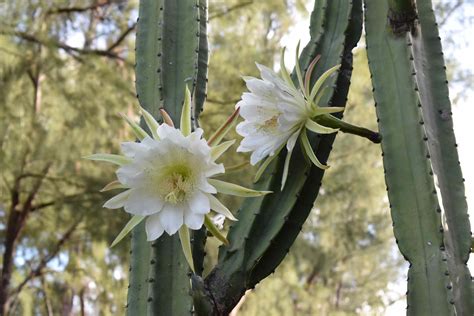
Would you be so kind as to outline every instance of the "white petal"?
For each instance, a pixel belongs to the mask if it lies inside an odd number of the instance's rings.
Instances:
[[[159,214],[154,214],[152,215],[147,217],[146,221],[146,225],[147,240],[150,241],[156,240],[158,238],[163,234],[164,230],[163,226],[161,225],[160,218]]]
[[[119,182],[129,187],[133,187],[140,186],[143,182],[145,178],[145,175],[143,171],[143,166],[138,165],[138,164],[133,163],[128,165],[127,165],[120,168],[116,171],[117,179],[118,177]]]
[[[130,189],[126,191],[122,192],[108,200],[103,206],[103,207],[111,209],[117,209],[123,207],[125,203],[129,197],[130,193]]]
[[[155,194],[151,190],[145,189],[131,189],[128,199],[125,204],[125,211],[132,214],[145,216],[160,212],[164,204],[162,200]]]
[[[209,164],[208,164],[207,168],[204,173],[206,177],[210,177],[215,175],[220,174],[225,172],[225,168],[224,168],[223,164],[219,164],[211,163]]]
[[[133,158],[138,154],[138,155],[142,155],[146,153],[148,149],[147,147],[140,143],[136,142],[125,142],[121,143],[121,149],[123,154],[128,157]]]
[[[202,214],[195,214],[188,210],[186,210],[184,216],[184,221],[185,225],[189,227],[191,229],[196,230],[201,228],[204,222],[204,217],[206,217]]]
[[[157,133],[161,140],[168,139],[174,143],[177,144],[182,144],[186,143],[186,139],[179,129],[177,129],[166,124],[161,124],[158,128]]]
[[[209,183],[205,177],[203,177],[199,180],[198,185],[199,190],[200,190],[206,193],[209,193],[213,194],[217,193],[217,191],[215,187],[210,184]]]
[[[291,87],[289,87],[287,83],[281,78],[271,69],[263,65],[257,63],[257,66],[261,73],[261,77],[265,80],[271,82],[277,86],[280,89],[289,93],[293,95],[296,91]]]
[[[203,134],[203,129],[199,128],[198,128],[188,136],[186,137],[192,141],[197,141],[201,139]]]
[[[197,190],[191,198],[190,198],[188,202],[189,210],[194,213],[199,214],[205,214],[209,213],[210,209],[210,204],[208,196],[202,192],[198,191]]]
[[[161,223],[165,231],[170,235],[175,234],[182,225],[183,221],[184,212],[181,204],[175,205],[168,203],[164,205],[162,210],[159,214]]]

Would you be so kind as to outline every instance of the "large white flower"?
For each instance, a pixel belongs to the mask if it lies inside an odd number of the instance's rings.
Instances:
[[[257,179],[269,163],[282,149],[286,145],[288,152],[285,164],[282,182],[282,189],[286,180],[290,158],[298,137],[300,137],[306,153],[316,166],[323,168],[328,167],[319,162],[311,148],[306,133],[305,129],[322,134],[334,133],[339,129],[324,126],[314,120],[320,116],[328,116],[328,114],[342,111],[343,107],[322,107],[318,105],[324,91],[323,84],[328,77],[339,69],[339,65],[327,70],[316,82],[311,89],[309,87],[312,71],[318,59],[313,60],[309,67],[304,79],[298,62],[298,47],[296,57],[296,69],[299,87],[295,86],[284,64],[284,49],[281,56],[281,67],[282,77],[278,76],[274,71],[263,65],[257,64],[261,74],[261,79],[250,77],[243,77],[250,92],[245,92],[236,106],[240,108],[240,115],[245,119],[237,127],[237,132],[244,137],[238,149],[241,152],[252,152],[250,161],[253,166],[268,156],[257,174]]]
[[[238,116],[238,109],[231,117],[207,142],[202,138],[203,132],[201,128],[191,133],[190,100],[190,93],[186,89],[186,98],[183,108],[180,125],[181,129],[174,128],[173,123],[163,109],[162,113],[165,123],[159,125],[149,113],[142,109],[142,114],[152,134],[150,137],[138,124],[124,117],[131,126],[140,142],[125,142],[121,144],[123,155],[97,154],[88,157],[89,159],[109,162],[119,165],[116,174],[118,180],[107,185],[103,190],[126,189],[105,203],[104,207],[112,209],[124,208],[126,212],[134,215],[113,243],[114,246],[139,223],[144,219],[148,241],[155,240],[165,232],[172,235],[179,231],[182,246],[189,263],[193,268],[188,228],[193,230],[200,229],[204,224],[208,230],[223,242],[227,243],[208,215],[212,210],[232,220],[236,220],[232,213],[212,194],[221,193],[247,197],[261,196],[270,192],[252,190],[233,184],[210,178],[225,172],[224,165],[215,162],[235,141],[220,142]]]
[[[216,202],[213,196],[218,190],[208,182],[210,177],[224,172],[224,166],[215,162],[211,154],[211,148],[202,137],[203,129],[198,129],[187,136],[183,135],[181,131],[165,124],[158,126],[157,133],[159,139],[153,139],[147,136],[139,143],[133,142],[122,143],[122,150],[124,154],[130,161],[119,168],[116,172],[118,181],[128,189],[106,202],[103,207],[114,209],[124,207],[126,212],[135,215],[147,216],[146,223],[146,228],[148,240],[154,240],[162,235],[165,230],[170,235],[176,233],[183,224],[192,229],[199,229],[204,224],[204,215],[211,211],[211,201]],[[224,214],[233,219],[232,214],[228,212]],[[214,207],[219,212],[223,209]]]

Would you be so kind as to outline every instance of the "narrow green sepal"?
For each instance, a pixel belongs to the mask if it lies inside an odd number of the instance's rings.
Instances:
[[[110,248],[114,247],[116,245],[126,236],[131,232],[133,228],[137,226],[145,217],[145,216],[138,215],[134,215],[124,227],[114,240],[110,246]]]
[[[185,85],[185,98],[183,104],[180,121],[180,129],[184,136],[188,136],[191,132],[192,131],[191,122],[191,94],[187,85]]]
[[[326,80],[334,73],[340,69],[341,65],[340,64],[331,68],[322,74],[318,79],[312,89],[309,98],[310,101],[314,100],[315,97],[317,93],[320,89]]]
[[[291,79],[291,78],[286,67],[284,58],[286,49],[284,46],[281,52],[280,63],[280,69],[282,76],[286,83],[296,90],[296,87]]]
[[[211,210],[223,215],[227,218],[233,221],[237,221],[237,220],[229,209],[223,204],[214,196],[209,194],[208,196],[209,198]]]
[[[216,160],[230,148],[235,142],[235,140],[229,140],[231,141],[227,141],[220,144],[211,148],[211,156],[214,161]]]
[[[125,115],[121,113],[120,112],[120,116],[128,123],[135,135],[137,139],[142,140],[148,135],[138,124]]]
[[[306,130],[303,130],[300,135],[300,138],[305,152],[308,157],[313,163],[315,165],[321,169],[326,169],[330,167],[326,165],[324,165],[319,161],[314,152],[311,146],[306,133]]]
[[[296,59],[295,57],[296,62],[295,67],[298,81],[300,90],[304,93],[304,85],[302,73],[298,58],[299,56],[300,41],[299,40],[296,49]]]
[[[132,161],[128,158],[124,156],[112,154],[94,154],[89,156],[83,157],[86,159],[96,161],[101,161],[110,163],[122,166],[126,164],[131,162]]]
[[[228,246],[229,245],[229,241],[227,239],[212,222],[212,221],[208,215],[205,215],[205,219],[204,224],[210,233],[219,240],[223,243]]]
[[[227,182],[215,179],[209,179],[208,182],[216,188],[219,193],[243,197],[257,197],[272,193],[271,191],[259,191],[247,188],[242,186]]]
[[[192,255],[192,251],[190,237],[189,230],[186,225],[182,225],[180,229],[179,230],[179,235],[183,252],[188,263],[193,273],[195,272],[194,263]]]
[[[339,129],[332,128],[321,125],[315,122],[310,119],[308,119],[305,124],[305,127],[309,130],[315,133],[322,134],[329,134],[337,132]]]
[[[104,186],[100,191],[100,192],[104,192],[116,189],[124,189],[128,188],[126,187],[121,183],[117,180],[113,181]]]
[[[159,138],[157,131],[159,124],[151,114],[147,111],[144,108],[140,107],[140,110],[145,121],[145,122],[150,130],[154,139],[158,140]]]
[[[286,144],[284,144],[278,148],[274,154],[275,155],[268,156],[259,167],[255,175],[254,179],[254,183],[258,181],[262,175],[263,173],[269,165],[278,155],[284,146]]]

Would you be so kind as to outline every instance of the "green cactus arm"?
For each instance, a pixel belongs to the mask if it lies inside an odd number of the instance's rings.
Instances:
[[[301,230],[302,226],[309,214],[318,195],[321,186],[321,182],[324,172],[316,166],[311,166],[308,177],[295,205],[286,219],[284,225],[272,241],[271,245],[252,270],[249,282],[251,287],[274,271],[276,265],[283,260],[297,236]],[[362,31],[362,0],[353,0],[352,5],[350,22],[346,34],[343,55],[340,72],[337,78],[336,87],[330,102],[332,104],[345,104],[349,88],[352,71],[352,50],[357,44],[360,38]],[[317,148],[314,148],[316,155],[321,161],[326,162],[329,156],[336,134],[330,135],[321,135]]]
[[[152,251],[150,263],[149,285],[147,301],[148,301],[148,315],[153,316],[157,316],[192,315],[193,303],[190,294],[190,280],[189,267],[182,250],[179,237],[177,235],[169,236],[165,234],[152,243]],[[144,314],[134,314],[138,316]]]
[[[198,59],[197,80],[195,88],[194,97],[194,101],[193,118],[197,118],[203,109],[204,104],[207,94],[207,81],[208,67],[209,53],[207,32],[208,16],[208,0],[199,0],[199,46]],[[197,123],[197,120],[194,121]]]
[[[466,202],[464,183],[457,150],[451,114],[451,109],[442,49],[435,17],[430,0],[418,0],[417,4],[418,14],[418,30],[412,38],[416,77],[419,90],[427,136],[427,144],[430,152],[433,171],[436,176],[442,199],[447,228],[445,232],[446,250],[448,254],[448,264],[453,284],[453,291],[456,310],[458,315],[474,315],[474,309],[470,288],[471,276],[466,264],[469,258],[471,239],[471,231]]]
[[[152,1],[150,0],[141,0],[139,6],[139,16],[137,24],[136,45],[136,66],[135,68],[137,97],[142,108],[146,109],[155,118],[160,117],[159,110],[162,106],[161,81],[161,48],[162,42],[161,38],[162,28],[161,24],[157,22],[161,15],[163,6],[163,0]]]
[[[145,223],[143,221],[132,230],[131,239],[131,249],[130,254],[131,256],[129,274],[129,284],[126,309],[126,315],[130,316],[137,315],[147,315],[148,280],[150,253],[150,248],[146,240]]]
[[[295,150],[293,158],[289,168],[289,176],[283,192],[268,196],[267,200],[253,225],[254,231],[250,233],[247,253],[249,253],[247,263],[248,269],[252,269],[273,241],[276,235],[280,232],[296,202],[305,182],[307,179],[311,165],[306,163],[306,159],[300,150]],[[325,31],[320,39],[316,55],[322,55],[314,72],[312,80],[314,82],[318,78],[328,69],[335,65],[340,64],[343,55],[344,45],[346,37],[345,33],[349,25],[352,2],[342,1],[331,1],[327,5]],[[328,93],[321,104],[329,104],[332,93]],[[313,146],[317,149],[321,138],[317,136],[313,141]],[[334,85],[336,78],[330,78],[327,83],[329,87]],[[270,188],[271,191],[278,192],[278,188]],[[309,65],[301,64],[305,70]]]
[[[157,88],[161,86],[161,77],[158,72],[161,71],[161,62],[157,54],[161,49],[161,41],[157,39],[161,38],[161,25],[155,22],[159,19],[160,13],[160,9],[163,5],[162,1],[141,0],[139,6],[139,16],[137,24],[136,47],[136,66],[135,70],[136,76],[136,84],[137,97],[140,103],[141,107],[147,111],[156,118],[159,116],[159,110],[161,106],[161,91]],[[150,246],[146,239],[145,223],[144,221],[132,230],[131,245],[130,273],[129,277],[130,281],[127,299],[127,315],[131,316],[138,315],[146,315],[148,310],[148,278],[150,262]],[[142,118],[141,127],[145,129],[147,128],[145,121]]]
[[[177,128],[180,121],[182,106],[185,99],[185,85],[192,87],[195,83],[197,72],[196,67],[197,63],[199,39],[199,13],[197,0],[164,0],[160,16],[154,22],[158,24],[162,22],[161,45],[161,51],[155,52],[155,56],[161,56],[161,69],[162,85],[161,90],[163,98],[163,106]],[[182,249],[178,235],[168,236],[163,234],[153,245],[152,249],[149,283],[149,315],[191,315],[193,307],[192,297],[190,293],[190,273],[187,262]]]
[[[179,124],[179,118],[184,99],[185,85],[191,86],[195,84],[196,76],[197,52],[199,41],[199,14],[196,0],[163,0],[159,1],[141,0],[140,4],[136,46],[137,63],[136,68],[136,83],[138,98],[142,107],[150,113],[155,118],[159,117],[160,108],[164,107],[175,124]],[[189,294],[190,288],[188,265],[182,251],[178,235],[175,236],[163,236],[153,243],[153,249],[150,259],[141,259],[141,264],[149,265],[148,294],[143,296],[148,302],[148,315],[184,315],[192,313],[192,298]],[[144,315],[143,310],[129,309],[129,315]],[[149,247],[148,243],[142,239],[141,248]],[[136,259],[132,253],[132,261]]]
[[[197,0],[164,0],[163,17],[162,50],[162,78],[163,82],[162,89],[164,107],[176,124],[181,114],[181,109],[184,99],[185,83],[192,91],[196,81],[199,45],[199,13]]]
[[[368,55],[380,132],[382,136],[383,159],[388,193],[390,203],[395,235],[399,249],[411,265],[408,274],[408,315],[452,315],[454,311],[449,303],[447,267],[443,259],[443,236],[440,230],[441,224],[439,209],[430,166],[428,151],[424,139],[423,123],[418,106],[419,103],[412,76],[413,71],[406,37],[395,37],[388,28],[386,14],[389,6],[385,1],[373,0],[365,0],[366,10],[365,24]]]
[[[274,250],[278,252],[278,259],[272,260],[266,260],[265,268],[274,269],[281,261],[289,247],[272,247],[276,241],[283,236],[282,230],[286,223],[290,221],[288,217],[291,213],[309,174],[310,165],[300,151],[296,151],[289,168],[292,174],[283,192],[279,193],[280,189],[280,180],[284,157],[279,157],[272,162],[256,186],[261,190],[268,190],[278,192],[263,198],[259,198],[252,200],[246,200],[237,216],[239,220],[231,226],[228,237],[231,243],[230,247],[222,247],[219,253],[219,263],[211,272],[206,279],[204,288],[208,291],[207,299],[214,301],[213,311],[206,311],[206,313],[226,314],[233,308],[247,289],[253,287],[261,278],[255,280],[251,278],[252,272],[257,267],[259,262]],[[345,39],[345,35],[348,25],[351,3],[340,1],[332,1],[330,5],[326,6],[326,1],[316,1],[314,10],[322,10],[324,14],[318,11],[318,16],[325,16],[327,21],[324,25],[324,30],[328,34],[325,39],[321,32],[317,32],[319,46],[313,38],[304,51],[305,55],[300,61],[303,69],[307,68],[312,59],[318,54],[322,55],[315,77],[319,76],[327,69],[341,62]],[[318,146],[321,138],[315,135],[312,139],[313,147],[319,151]],[[312,206],[316,193],[311,197],[307,196]],[[310,207],[306,207],[306,216],[297,220],[304,221]],[[298,232],[296,232],[289,243],[291,245]],[[326,150],[328,154],[332,145],[328,144]],[[330,93],[324,102],[329,103]],[[322,177],[323,172],[319,169],[318,174]],[[205,307],[209,304],[200,304]],[[334,140],[334,134],[330,143]],[[203,288],[201,285],[195,288]]]
[[[310,34],[310,41],[304,48],[301,53],[299,60],[301,68],[306,71],[306,69],[310,64],[313,59],[317,56],[317,49],[323,35],[325,31],[326,15],[327,7],[328,5],[327,0],[314,0],[314,6],[310,18],[310,24],[309,28]],[[297,76],[293,72],[292,77]]]

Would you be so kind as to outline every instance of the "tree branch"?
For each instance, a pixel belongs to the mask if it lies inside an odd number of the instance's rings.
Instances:
[[[55,258],[60,251],[63,245],[69,240],[76,229],[82,220],[81,216],[62,236],[58,241],[53,249],[49,254],[42,258],[36,268],[30,270],[29,274],[19,284],[10,294],[9,300],[14,300],[15,298],[22,290],[27,284],[28,282],[37,277],[42,275],[43,271],[46,266],[51,260]]]
[[[74,57],[78,57],[74,53],[85,55],[93,55],[102,56],[123,61],[125,61],[125,59],[114,52],[108,49],[104,50],[96,49],[89,49],[85,48],[83,49],[71,46],[61,42],[54,40],[49,40],[41,39],[33,35],[20,31],[10,31],[0,30],[0,35],[5,35],[14,36],[22,39],[26,41],[39,44],[45,46],[53,46],[63,50],[67,53]]]
[[[109,0],[104,0],[106,1],[98,1],[88,6],[82,7],[76,6],[78,7],[60,7],[49,9],[46,13],[47,15],[60,14],[66,14],[83,12],[91,10],[95,10],[101,7],[103,7],[111,4],[113,3]]]
[[[253,1],[248,1],[240,3],[239,3],[233,6],[225,8],[219,12],[212,14],[210,14],[208,20],[212,20],[213,19],[222,17],[236,10],[240,9],[249,5],[253,4]]]

